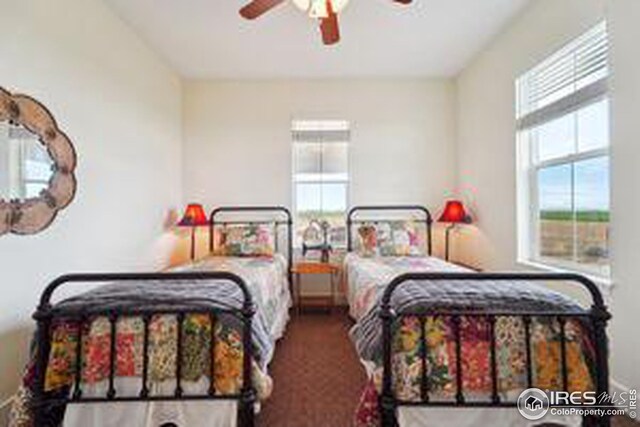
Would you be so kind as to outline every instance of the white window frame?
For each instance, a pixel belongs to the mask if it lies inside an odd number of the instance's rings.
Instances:
[[[576,112],[593,104],[609,99],[608,78],[604,77],[561,98],[543,107],[522,113],[522,93],[518,92],[516,101],[517,187],[517,207],[518,263],[548,270],[577,272],[591,276],[601,283],[610,283],[610,275],[584,264],[541,256],[539,205],[538,172],[549,167],[563,165],[572,165],[581,161],[605,157],[610,158],[610,146],[582,151],[556,158],[538,161],[537,156],[537,141],[528,133],[537,127]],[[518,83],[527,73],[516,81],[516,88],[518,91]],[[574,230],[573,238],[577,240],[577,234]],[[574,252],[578,248],[574,242]]]
[[[325,179],[321,177],[317,179],[297,180],[296,167],[296,154],[295,150],[296,144],[326,144],[332,142],[297,142],[294,136],[292,137],[291,148],[291,160],[292,170],[291,174],[292,184],[292,200],[294,228],[294,246],[297,250],[301,247],[300,243],[295,235],[296,225],[300,222],[297,205],[297,190],[298,184],[345,184],[346,188],[345,213],[345,218],[349,208],[351,199],[351,138],[345,141],[347,144],[347,171],[345,179]],[[318,123],[323,123],[327,124],[336,122],[345,124],[350,137],[352,127],[351,121],[345,120],[315,119],[295,119],[291,122],[292,132],[294,132],[295,124],[299,122]],[[346,248],[346,239],[344,243],[333,249],[342,249]]]

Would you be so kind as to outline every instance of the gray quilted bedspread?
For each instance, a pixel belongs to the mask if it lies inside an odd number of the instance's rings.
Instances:
[[[205,309],[241,309],[243,301],[243,296],[239,287],[226,280],[198,280],[164,281],[144,281],[107,284],[73,297],[64,300],[54,305],[54,313],[62,310],[66,313],[83,313],[87,315],[97,314],[104,315],[106,311],[114,311],[132,309],[155,311],[171,310],[182,311]],[[252,337],[255,351],[254,356],[258,362],[269,360],[273,350],[273,343],[270,338],[262,310],[258,307],[252,323]],[[238,317],[231,315],[221,315],[217,317],[234,329],[241,330],[242,322]]]
[[[584,310],[573,300],[564,295],[529,281],[507,281],[503,280],[487,281],[458,280],[440,281],[423,281],[409,281],[394,291],[390,304],[396,313],[418,312],[432,312],[436,311],[445,313],[449,310],[481,312],[551,312],[576,313]],[[378,286],[378,298],[374,306],[352,329],[351,336],[356,345],[360,357],[365,360],[374,360],[380,357],[382,350],[382,322],[380,318],[380,300],[386,286]]]

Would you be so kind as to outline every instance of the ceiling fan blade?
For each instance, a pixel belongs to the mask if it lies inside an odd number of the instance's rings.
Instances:
[[[281,4],[287,0],[253,0],[252,2],[245,6],[240,10],[240,15],[246,19],[252,20],[257,18],[272,9]]]
[[[394,2],[406,5],[408,5],[412,3],[412,0],[394,0]]]
[[[340,40],[340,32],[338,19],[338,15],[332,10],[331,3],[329,3],[329,15],[327,18],[323,18],[320,25],[323,41],[325,45],[332,45],[338,43]]]

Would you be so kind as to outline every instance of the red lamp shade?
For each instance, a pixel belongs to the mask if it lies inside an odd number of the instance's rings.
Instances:
[[[209,223],[203,208],[202,204],[189,204],[186,209],[183,217],[177,226],[193,227],[202,226],[208,225]]]
[[[458,200],[451,200],[447,202],[445,208],[440,218],[439,217],[439,222],[452,223],[463,223],[468,222],[468,217],[462,202]]]

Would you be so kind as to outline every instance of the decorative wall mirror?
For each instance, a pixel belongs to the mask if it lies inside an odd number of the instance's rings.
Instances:
[[[45,106],[34,99],[24,95],[10,93],[0,87],[0,236],[9,233],[24,235],[34,234],[48,227],[55,218],[58,212],[68,206],[74,198],[76,189],[76,181],[74,173],[76,165],[76,154],[73,146],[68,138],[58,127],[54,118]]]

